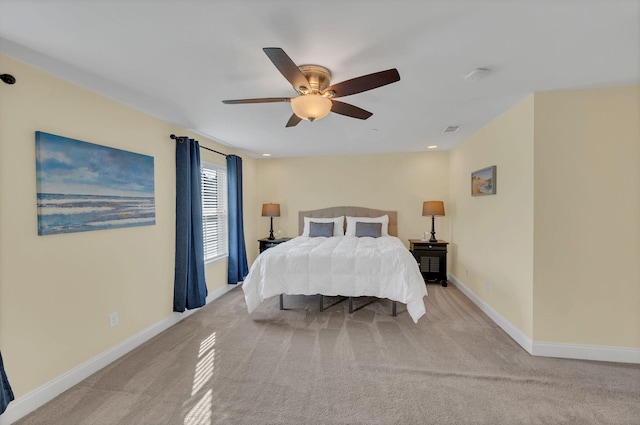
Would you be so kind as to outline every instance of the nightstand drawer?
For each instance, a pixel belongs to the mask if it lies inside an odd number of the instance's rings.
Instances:
[[[446,245],[430,245],[432,244],[426,245],[422,245],[417,246],[414,247],[414,250],[418,251],[422,250],[431,251],[447,251],[447,249]]]
[[[448,243],[444,241],[432,242],[425,240],[410,239],[410,251],[447,251],[447,247]]]
[[[266,239],[260,239],[259,242],[259,249],[260,253],[270,248],[272,248],[282,243],[289,241],[291,238],[270,239],[264,238]]]

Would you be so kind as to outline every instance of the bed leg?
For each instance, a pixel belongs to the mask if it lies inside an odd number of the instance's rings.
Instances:
[[[353,304],[352,297],[349,297],[349,314],[353,313]]]
[[[323,300],[323,295],[321,294],[319,294],[319,311],[322,312],[324,311]]]
[[[397,316],[396,301],[392,301],[392,316]]]
[[[279,297],[279,304],[280,310],[284,310],[284,305],[283,294],[280,294]]]

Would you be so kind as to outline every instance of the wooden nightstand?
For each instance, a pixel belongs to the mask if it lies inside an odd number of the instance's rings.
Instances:
[[[261,253],[266,250],[273,247],[278,245],[281,243],[291,240],[293,238],[283,238],[270,240],[266,238],[265,238],[258,240],[259,242],[259,252]]]
[[[418,263],[421,272],[426,282],[440,282],[444,288],[447,286],[447,248],[448,242],[441,240],[434,242],[429,242],[428,240],[410,239],[410,250]]]

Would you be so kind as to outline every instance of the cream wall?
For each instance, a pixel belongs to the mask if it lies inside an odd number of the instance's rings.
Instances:
[[[535,95],[535,162],[534,339],[543,341],[640,348],[640,87],[628,87],[541,93]]]
[[[533,208],[534,201],[533,162],[534,141],[533,126],[534,97],[530,96],[450,151],[450,184],[452,243],[450,250],[454,265],[450,270],[456,278],[531,339],[533,335]],[[493,165],[497,166],[496,195],[471,196],[471,172]]]
[[[452,150],[450,156],[451,219],[453,275],[479,298],[530,339],[535,354],[540,349],[553,354],[553,343],[570,350],[574,346],[605,349],[640,348],[640,142],[640,87],[611,88],[540,93],[528,97]],[[497,195],[470,197],[469,172],[497,164]],[[585,355],[583,351],[571,351],[577,355]]]
[[[260,216],[261,212],[262,200],[258,186],[260,180],[258,172],[258,165],[259,161],[252,158],[243,156],[243,212],[245,239],[248,264],[250,266],[259,254],[259,246],[256,240],[260,238],[264,237],[264,227]],[[226,267],[224,270],[224,280],[226,283]]]
[[[274,231],[281,230],[285,236],[298,236],[298,211],[337,206],[356,206],[398,211],[399,238],[407,245],[410,238],[420,238],[423,233],[431,229],[431,219],[422,216],[422,202],[426,200],[444,200],[447,215],[449,202],[448,179],[448,152],[424,152],[414,153],[312,157],[258,160],[260,203],[280,203],[282,216],[274,219]],[[436,218],[436,237],[446,240],[450,237],[449,216]],[[269,219],[260,217],[260,205],[256,205],[255,215],[259,217],[260,227],[258,234],[262,237],[268,236]]]
[[[14,74],[17,84],[0,86],[0,347],[14,392],[19,397],[59,376],[172,314],[175,225],[175,143],[167,137],[172,133],[194,136],[180,128],[144,114],[27,66],[0,54],[1,72]],[[35,134],[37,130],[147,155],[154,156],[156,225],[60,235],[37,236],[35,161]],[[256,160],[244,157],[246,204],[255,205]],[[226,284],[226,260],[207,266],[206,275],[210,292]],[[118,310],[120,325],[110,329],[108,315]],[[220,163],[225,158],[203,150],[203,159]],[[200,141],[220,151],[230,151],[224,147],[198,137]],[[247,237],[255,239],[255,223],[248,221]]]

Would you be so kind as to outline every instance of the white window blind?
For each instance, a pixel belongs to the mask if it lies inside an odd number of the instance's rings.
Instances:
[[[201,162],[201,169],[202,200],[203,214],[203,222],[204,252],[205,262],[210,262],[228,255],[227,232],[227,219],[228,215],[227,204],[227,184],[226,167],[211,163]]]

